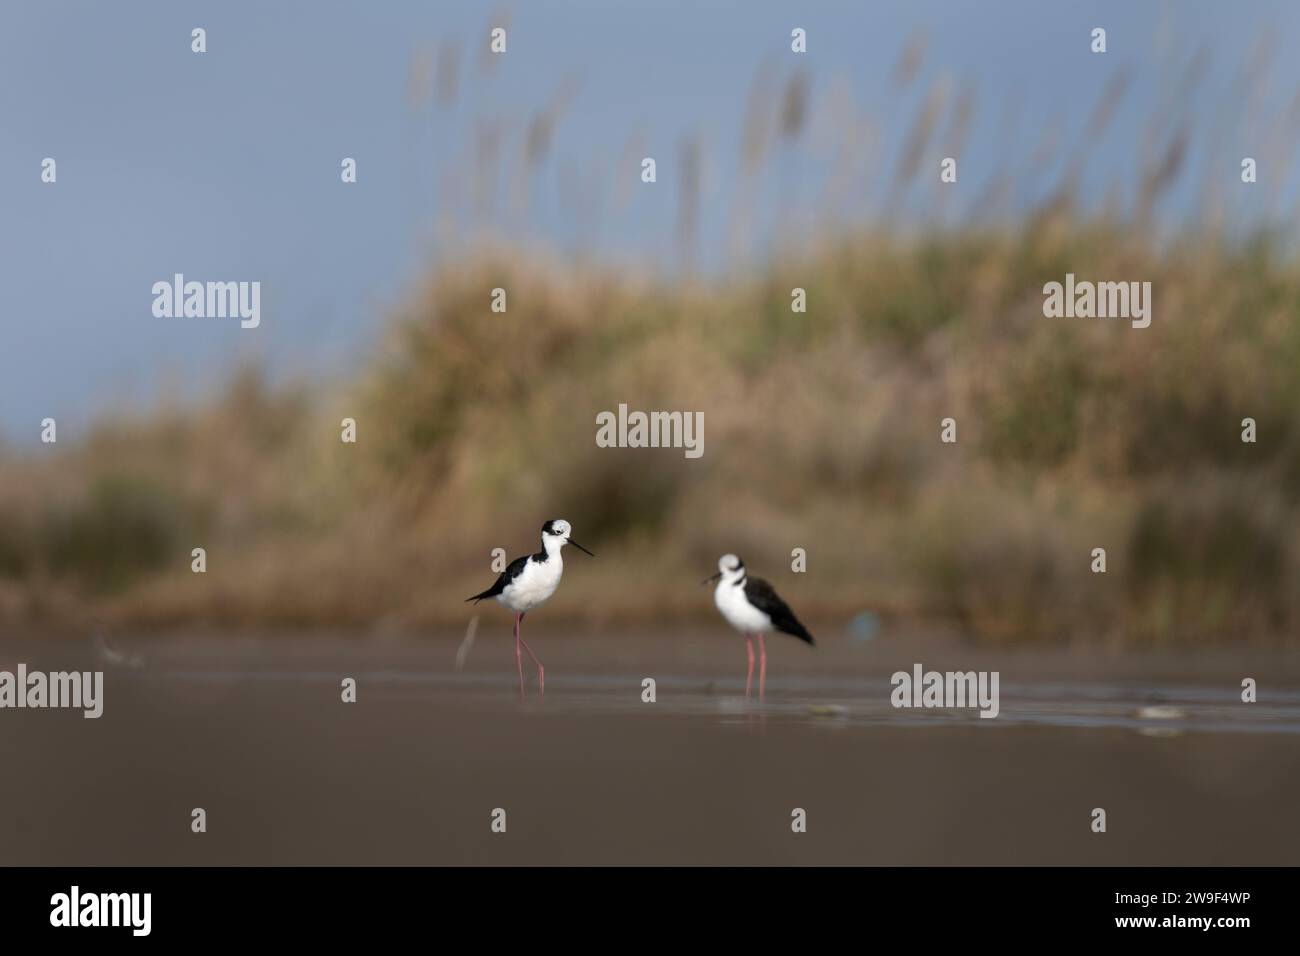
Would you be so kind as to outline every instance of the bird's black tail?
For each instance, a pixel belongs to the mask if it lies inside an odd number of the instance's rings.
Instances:
[[[805,627],[793,614],[789,614],[781,620],[772,622],[782,632],[798,638],[812,646],[816,644],[812,634]]]

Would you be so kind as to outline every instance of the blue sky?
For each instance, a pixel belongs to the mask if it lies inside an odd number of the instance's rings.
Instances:
[[[881,0],[815,3],[540,0],[510,4],[463,2],[61,2],[6,4],[0,15],[0,243],[6,310],[0,334],[0,436],[19,446],[35,440],[41,417],[58,416],[63,439],[99,415],[209,394],[240,359],[259,358],[278,375],[344,377],[363,367],[383,324],[433,264],[485,235],[525,238],[576,255],[612,258],[652,270],[681,267],[675,236],[682,143],[699,142],[703,169],[695,264],[724,275],[742,186],[753,208],[748,252],[761,255],[779,235],[796,245],[829,206],[847,224],[877,216],[894,203],[894,224],[954,221],[998,170],[1017,170],[1012,200],[1024,206],[1049,188],[1059,167],[1027,161],[1043,144],[1076,147],[1093,105],[1115,70],[1129,70],[1130,91],[1085,168],[1085,195],[1098,202],[1111,187],[1131,191],[1152,120],[1184,118],[1230,155],[1254,155],[1300,88],[1300,61],[1289,55],[1300,35],[1300,3],[1212,3]],[[948,91],[948,108],[967,90],[975,111],[960,161],[960,189],[941,195],[931,185],[898,189],[894,160],[923,101],[937,83]],[[179,271],[194,280],[261,280],[263,320],[258,330],[240,330],[237,320],[155,319],[149,287]],[[751,184],[740,171],[741,133],[757,76],[779,96],[796,69],[808,75],[811,110],[797,144],[778,145]],[[533,117],[560,98],[565,102],[542,159],[526,174],[526,201],[510,194]],[[1219,175],[1209,149],[1199,148],[1165,211],[1174,217],[1197,202],[1203,174]],[[917,81],[901,90],[891,77],[908,39],[924,35],[927,47]],[[484,167],[477,145],[496,136],[501,164],[482,205],[474,200],[474,171]],[[458,92],[444,104],[432,92],[440,51],[459,49]],[[1295,198],[1290,182],[1275,195],[1230,193],[1246,221]],[[1275,53],[1254,103],[1245,103],[1241,76],[1272,42]],[[507,23],[509,53],[490,61],[484,54],[491,24]],[[1180,78],[1200,49],[1208,66],[1191,97],[1180,93]],[[656,156],[660,181],[651,189],[638,183],[639,155]],[[1091,54],[1087,38],[1094,25],[1108,29],[1108,54]],[[359,183],[342,185],[339,163],[347,155],[359,161]],[[789,30],[807,29],[809,54],[790,54]],[[851,155],[834,201],[825,191],[842,155]],[[57,160],[58,184],[40,183],[41,159]],[[208,53],[190,52],[190,30],[207,29]],[[859,147],[837,146],[851,125]],[[935,141],[926,161],[945,153]]]

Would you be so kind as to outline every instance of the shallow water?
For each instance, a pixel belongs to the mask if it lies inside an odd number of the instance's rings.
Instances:
[[[744,646],[713,634],[533,635],[532,645],[546,663],[546,698],[539,702],[535,672],[526,666],[528,699],[519,703],[509,630],[490,632],[465,655],[461,635],[408,639],[313,635],[115,639],[107,646],[45,639],[0,642],[0,668],[20,660],[37,669],[103,669],[105,707],[98,721],[67,711],[9,710],[0,715],[0,749],[16,772],[0,793],[0,856],[10,862],[81,865],[432,864],[798,864],[1295,865],[1300,851],[1292,818],[1300,774],[1300,666],[1291,652],[1206,652],[1179,656],[1015,651],[905,638],[861,647],[828,639],[816,649],[770,643],[766,702],[744,700]],[[981,720],[977,710],[908,710],[892,708],[890,675],[917,662],[933,670],[998,670],[999,717]],[[492,834],[488,816],[498,806],[510,809],[509,838]],[[791,807],[806,808],[814,825],[796,839],[790,831]],[[201,838],[189,830],[191,808],[206,807],[212,830]],[[1240,682],[1247,675],[1259,680],[1261,703],[1240,703]],[[1106,808],[1112,832],[1100,837],[1089,825],[1093,808]],[[341,681],[356,680],[357,703],[341,702]],[[656,702],[642,702],[642,681],[655,678]]]
[[[540,714],[584,715],[653,713],[716,719],[726,722],[753,716],[828,726],[883,725],[923,728],[939,723],[972,724],[990,729],[1027,725],[1071,727],[1124,728],[1153,735],[1204,732],[1300,734],[1300,692],[1271,690],[1265,702],[1247,703],[1225,688],[1180,684],[1069,682],[1001,682],[997,717],[983,719],[976,708],[913,709],[892,707],[888,680],[793,676],[768,679],[766,701],[743,698],[744,682],[689,674],[656,675],[656,700],[644,703],[640,681],[630,677],[572,673],[548,677],[546,699],[538,701],[536,680],[529,674],[527,699],[520,706]],[[499,708],[518,691],[512,674],[482,672],[453,674],[390,669],[348,671],[367,696],[395,700],[455,700],[462,706]],[[174,683],[278,682],[338,684],[339,670],[173,668],[117,675],[116,680]]]

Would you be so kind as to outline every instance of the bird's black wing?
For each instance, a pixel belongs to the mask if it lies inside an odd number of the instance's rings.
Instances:
[[[795,636],[811,645],[815,643],[813,637],[768,582],[748,575],[744,587],[745,595],[751,605],[767,614],[777,630]]]
[[[511,562],[500,575],[492,587],[476,595],[466,599],[466,603],[471,602],[477,603],[481,600],[497,596],[522,572],[531,555],[525,555]]]

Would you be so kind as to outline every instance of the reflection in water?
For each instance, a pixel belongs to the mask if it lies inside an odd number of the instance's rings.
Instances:
[[[1300,692],[1274,692],[1267,703],[1242,703],[1233,691],[1203,686],[1048,682],[1005,683],[1001,692],[1001,711],[996,719],[980,720],[977,709],[896,709],[890,705],[888,680],[788,678],[771,681],[766,704],[743,698],[743,683],[682,675],[657,676],[657,701],[643,703],[639,679],[590,675],[567,675],[549,680],[546,703],[527,708],[538,714],[593,715],[640,712],[649,717],[696,717],[728,722],[757,715],[777,721],[841,727],[885,724],[920,728],[940,724],[964,724],[989,728],[1034,725],[1086,728],[1128,728],[1151,737],[1175,736],[1183,732],[1300,733]],[[395,670],[378,670],[352,674],[372,698],[452,701],[468,710],[520,706],[502,695],[510,686],[502,674],[462,673],[453,675]],[[338,682],[337,671],[258,670],[252,671],[173,670],[123,676],[122,680],[217,683],[235,681]]]

